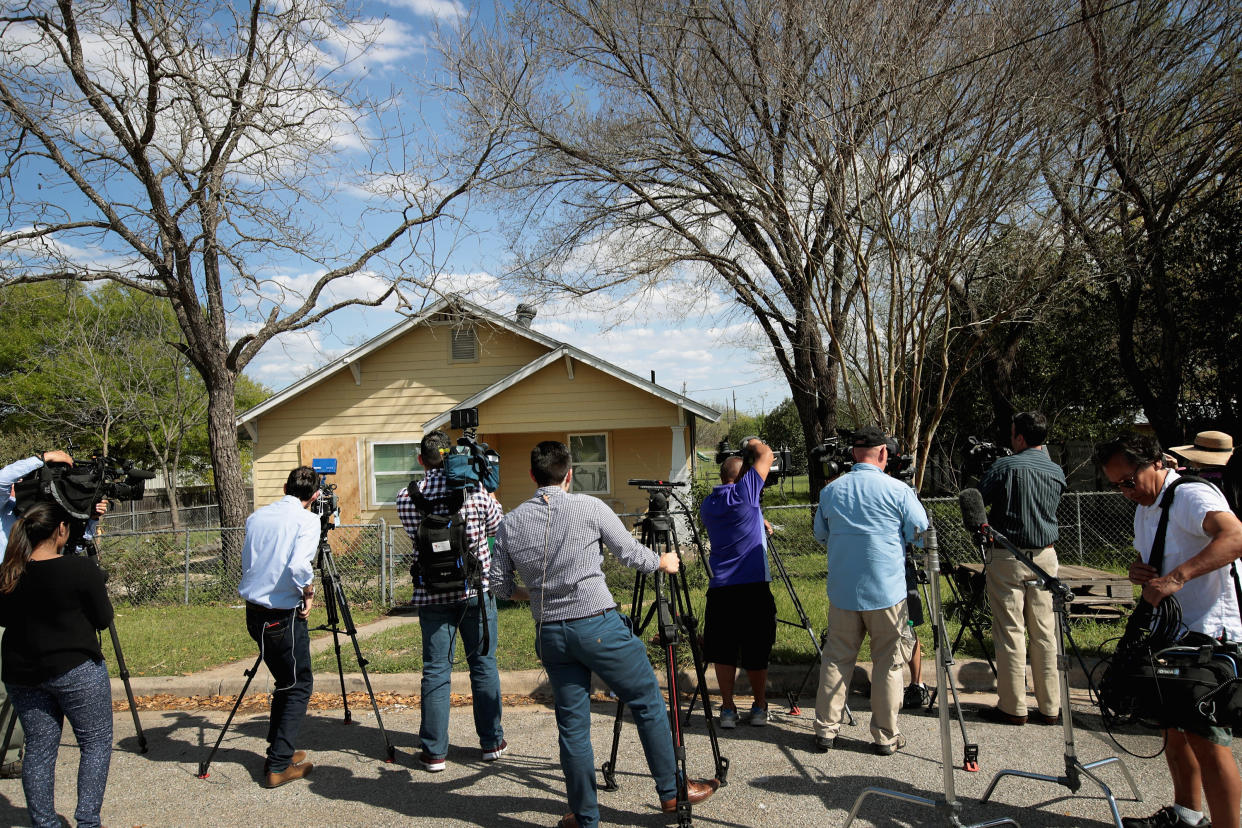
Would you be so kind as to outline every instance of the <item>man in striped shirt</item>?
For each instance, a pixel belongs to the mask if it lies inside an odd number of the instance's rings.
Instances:
[[[421,685],[420,764],[431,773],[445,770],[448,745],[447,731],[451,697],[451,677],[457,634],[461,634],[469,669],[475,725],[484,761],[496,761],[507,748],[501,724],[501,693],[496,661],[497,627],[495,599],[488,593],[491,558],[487,537],[495,535],[502,518],[500,504],[478,484],[464,495],[460,511],[464,516],[469,551],[481,562],[483,602],[480,610],[479,592],[465,584],[451,592],[428,592],[416,579],[411,603],[419,608],[423,664]],[[443,459],[453,446],[446,433],[436,430],[425,435],[420,444],[419,462],[427,471],[417,489],[431,505],[434,514],[450,514],[449,487]],[[415,571],[418,565],[418,530],[425,516],[407,488],[400,491],[396,497],[397,512],[414,546]],[[483,649],[483,624],[487,624],[487,649]]]
[[[992,722],[1023,726],[1029,718],[1045,726],[1059,723],[1060,701],[1056,662],[1058,628],[1054,617],[1051,594],[1030,583],[1035,575],[1000,544],[987,549],[986,587],[993,620],[992,636],[996,652],[998,705],[980,710],[981,717]],[[1011,425],[1012,456],[998,458],[980,481],[980,490],[989,508],[989,523],[1029,555],[1036,565],[1055,578],[1059,565],[1053,545],[1059,536],[1057,508],[1066,485],[1063,471],[1050,457],[1045,446],[1048,422],[1040,412],[1030,411],[1014,415]],[[1027,650],[1024,632],[1029,633],[1032,680],[1038,707],[1028,715],[1026,696],[1026,672]]]
[[[570,493],[573,476],[568,448],[561,442],[543,441],[531,451],[531,477],[539,487],[534,496],[507,514],[497,535],[491,582],[496,597],[529,599],[536,626],[536,648],[553,688],[562,764],[571,812],[559,821],[560,828],[589,828],[600,824],[590,730],[590,684],[594,672],[631,710],[664,813],[677,811],[676,761],[666,708],[643,642],[634,636],[627,619],[620,617],[602,571],[601,542],[624,564],[643,572],[677,573],[680,564],[675,551],[660,555],[637,542],[612,510],[598,498]],[[712,795],[719,782],[687,781],[687,796],[692,805]],[[526,588],[517,588],[513,575],[519,575]]]

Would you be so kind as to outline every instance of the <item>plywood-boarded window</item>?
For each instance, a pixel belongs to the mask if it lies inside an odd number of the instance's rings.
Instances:
[[[478,340],[475,328],[471,324],[452,328],[451,353],[451,361],[456,362],[473,362],[478,360]]]

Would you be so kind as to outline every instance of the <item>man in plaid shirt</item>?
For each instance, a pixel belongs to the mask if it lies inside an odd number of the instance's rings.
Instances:
[[[488,591],[491,559],[487,537],[496,535],[502,515],[499,502],[477,485],[473,492],[467,492],[462,507],[470,550],[481,562],[484,599],[481,613],[477,590],[466,588],[450,592],[427,592],[416,581],[411,603],[419,608],[423,665],[421,688],[420,762],[430,773],[444,770],[448,744],[447,730],[450,705],[451,675],[457,635],[460,631],[469,666],[475,725],[484,761],[496,761],[507,748],[502,731],[500,686],[496,663],[497,624],[495,599]],[[425,435],[420,444],[419,462],[427,471],[417,490],[432,504],[434,514],[450,514],[448,481],[443,459],[453,446],[446,433],[436,430]],[[397,512],[414,546],[415,565],[417,569],[417,533],[424,516],[406,489],[402,489],[396,497]],[[488,624],[487,649],[483,650],[483,623]]]

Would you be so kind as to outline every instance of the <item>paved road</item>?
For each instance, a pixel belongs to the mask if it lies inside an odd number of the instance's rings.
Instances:
[[[192,711],[141,714],[151,750],[139,756],[128,713],[116,714],[116,747],[103,817],[109,826],[496,826],[553,825],[566,809],[553,714],[545,705],[506,707],[505,724],[510,750],[498,764],[481,763],[468,709],[453,709],[448,771],[434,775],[421,771],[413,757],[417,746],[418,711],[407,707],[383,710],[383,721],[398,752],[395,764],[383,763],[383,743],[370,709],[355,711],[356,725],[344,726],[339,711],[312,712],[303,731],[303,745],[317,765],[311,778],[270,791],[258,787],[266,714],[238,716],[204,781],[196,777],[198,766],[218,734],[224,713]],[[864,787],[877,785],[936,799],[943,798],[938,726],[934,718],[902,715],[909,748],[888,759],[872,755],[867,744],[868,713],[865,697],[852,696],[858,726],[846,729],[837,749],[825,755],[808,751],[811,717],[779,716],[767,729],[744,727],[720,733],[723,753],[732,761],[727,786],[694,811],[694,823],[705,826],[839,826]],[[1104,826],[1110,824],[1109,809],[1093,785],[1074,794],[1060,785],[1013,778],[1002,781],[992,803],[977,802],[991,778],[1002,767],[1059,775],[1064,771],[1062,728],[1030,725],[1020,728],[969,722],[970,734],[982,747],[981,773],[955,772],[965,825],[1011,816],[1023,826]],[[621,736],[620,791],[599,794],[605,824],[664,827],[676,822],[658,812],[636,734],[627,720]],[[1171,792],[1163,759],[1126,759],[1147,801],[1120,801],[1122,815],[1148,814],[1167,802]],[[894,827],[945,824],[935,811],[888,799],[870,798],[855,825]],[[1081,710],[1077,752],[1085,762],[1120,753],[1096,728],[1099,719]],[[696,716],[686,736],[692,777],[712,776],[712,756],[701,717]],[[67,731],[58,771],[59,811],[71,816],[78,754]],[[0,825],[26,824],[20,781],[0,781]],[[612,706],[596,704],[594,734],[597,765],[606,758],[612,737]],[[1130,735],[1122,738],[1136,752],[1153,753],[1160,745],[1154,737]],[[1100,773],[1120,797],[1129,793],[1120,771],[1111,766]],[[953,763],[960,765],[960,735],[954,726]]]

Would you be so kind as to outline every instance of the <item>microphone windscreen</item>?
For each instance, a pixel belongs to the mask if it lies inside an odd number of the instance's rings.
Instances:
[[[960,492],[958,498],[964,526],[969,531],[978,531],[980,527],[988,523],[985,505],[980,491],[975,488],[967,488]]]

